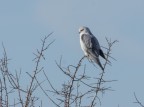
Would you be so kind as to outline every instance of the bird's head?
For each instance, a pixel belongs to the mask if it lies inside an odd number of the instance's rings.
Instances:
[[[92,34],[89,28],[84,26],[83,26],[79,28],[79,34],[86,34],[87,33],[91,35]]]

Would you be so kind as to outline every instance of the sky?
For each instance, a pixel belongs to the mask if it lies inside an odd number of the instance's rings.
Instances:
[[[135,101],[133,93],[135,92],[140,100],[144,102],[143,94],[144,86],[141,84],[144,80],[143,63],[144,65],[144,47],[143,49],[144,43],[144,0],[40,0],[22,0],[24,1],[16,0],[9,1],[4,0],[0,0],[0,44],[4,43],[8,56],[10,59],[9,66],[12,73],[16,70],[22,69],[23,77],[27,76],[26,72],[31,72],[34,68],[34,62],[32,61],[34,57],[33,53],[41,46],[41,39],[49,34],[53,32],[52,36],[47,40],[50,42],[55,39],[55,41],[47,51],[46,53],[46,60],[44,64],[48,70],[47,73],[54,86],[59,86],[63,83],[65,78],[61,71],[56,67],[55,61],[59,61],[60,57],[63,56],[63,65],[66,66],[70,64],[76,65],[81,57],[84,55],[80,47],[78,30],[80,26],[86,26],[90,28],[92,32],[97,38],[99,41],[101,46],[106,46],[106,42],[105,37],[110,38],[113,40],[118,40],[119,42],[115,44],[112,51],[112,55],[117,61],[112,61],[112,66],[108,66],[106,78],[119,81],[108,84],[114,91],[106,92],[104,96],[101,99],[102,103],[101,107],[117,107],[119,104],[119,107],[134,107],[139,105],[134,104]],[[83,63],[86,63],[88,68],[94,67],[85,59]],[[0,57],[2,57],[3,51],[2,45],[0,47]],[[89,75],[93,75],[95,71],[91,71],[87,70]],[[28,80],[21,80],[22,84],[27,84]]]

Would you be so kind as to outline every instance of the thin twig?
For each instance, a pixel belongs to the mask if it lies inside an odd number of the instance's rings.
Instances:
[[[144,107],[144,106],[138,99],[134,91],[134,95],[136,102],[133,102],[138,104],[142,107]]]

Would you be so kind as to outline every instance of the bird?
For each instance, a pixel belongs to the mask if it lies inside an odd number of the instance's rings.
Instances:
[[[79,28],[80,42],[81,48],[83,51],[85,56],[91,61],[93,61],[100,66],[101,69],[104,70],[104,68],[101,63],[99,57],[99,55],[106,60],[106,58],[101,48],[100,49],[100,45],[96,37],[93,35],[88,27],[83,26]]]

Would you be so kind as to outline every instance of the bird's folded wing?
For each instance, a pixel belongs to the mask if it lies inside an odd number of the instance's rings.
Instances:
[[[87,48],[88,53],[92,55],[94,57],[98,57],[99,56],[99,52],[100,46],[97,39],[92,35],[87,34],[83,34],[81,40],[82,38],[83,43],[84,43],[86,48]]]

